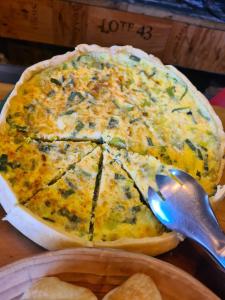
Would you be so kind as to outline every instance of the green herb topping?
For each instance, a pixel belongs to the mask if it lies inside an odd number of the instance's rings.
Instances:
[[[77,223],[81,221],[81,219],[71,212],[66,208],[61,208],[60,210],[59,208],[58,214],[62,216],[65,216],[70,222]]]
[[[71,188],[66,190],[62,189],[59,189],[59,191],[63,198],[67,198],[71,195],[74,194],[74,190]]]
[[[126,142],[122,139],[118,137],[114,137],[114,139],[113,137],[109,143],[114,146],[120,148],[126,148]]]
[[[172,98],[175,98],[175,93],[174,95],[175,89],[175,87],[173,86],[169,87],[166,89],[167,94]]]
[[[188,139],[186,139],[185,142],[189,147],[192,151],[196,152],[197,149],[195,145]]]
[[[8,160],[8,156],[6,154],[2,154],[0,157],[0,171],[6,172],[7,170]]]
[[[82,121],[78,121],[75,127],[75,128],[77,132],[81,131],[84,127],[84,123]]]
[[[61,86],[62,84],[60,80],[59,82],[59,80],[55,78],[51,78],[50,81],[54,84],[58,86]]]
[[[115,172],[114,178],[117,180],[125,180],[126,179],[124,175],[116,173]]]
[[[119,123],[119,121],[113,117],[111,117],[108,124],[108,128],[112,129],[113,128],[118,127]]]
[[[154,145],[151,138],[150,137],[146,137],[148,145],[150,146],[154,146]]]
[[[134,55],[130,55],[129,58],[132,60],[136,62],[140,62],[141,59],[138,57]]]

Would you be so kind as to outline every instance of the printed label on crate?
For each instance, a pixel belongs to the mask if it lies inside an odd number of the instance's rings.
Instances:
[[[171,22],[152,17],[123,12],[96,7],[92,7],[88,12],[86,37],[89,43],[97,43],[108,46],[113,44],[118,45],[124,45],[131,44],[136,47],[138,47],[155,54],[160,54],[164,50],[171,28]]]

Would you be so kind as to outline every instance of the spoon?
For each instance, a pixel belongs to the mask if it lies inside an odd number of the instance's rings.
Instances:
[[[148,195],[148,202],[154,214],[159,220],[163,224],[170,229],[178,232],[187,237],[191,238],[205,248],[207,251],[218,264],[223,271],[225,271],[225,235],[220,228],[217,220],[210,205],[208,197],[201,185],[190,175],[182,171],[175,169],[171,169],[170,172],[173,176],[160,175],[156,175],[156,182],[160,191],[157,192],[149,186]]]

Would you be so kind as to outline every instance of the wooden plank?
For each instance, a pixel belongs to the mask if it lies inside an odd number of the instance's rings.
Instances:
[[[223,18],[218,19],[218,17],[212,16],[215,11],[211,10],[211,14],[210,16],[209,11],[205,6],[205,10],[200,9],[202,8],[197,9],[190,3],[192,0],[187,1],[183,0],[180,0],[178,5],[178,0],[165,0],[166,5],[159,5],[158,0],[148,0],[144,1],[136,0],[131,1],[129,0],[122,1],[108,0],[77,0],[77,2],[85,4],[90,4],[94,6],[102,7],[110,9],[114,9],[122,11],[136,13],[148,16],[152,16],[190,24],[214,29],[218,29],[225,30],[225,22],[222,22]],[[189,5],[193,8],[192,13],[191,14],[189,9],[187,13],[183,10],[182,12],[180,9],[182,5],[182,1],[184,5]],[[193,0],[196,4],[201,6],[205,4],[206,7],[206,1],[200,1]],[[170,6],[171,1],[175,1],[175,9]],[[213,3],[219,5],[219,1],[211,1],[210,7]],[[152,2],[157,2],[157,5],[152,5]],[[221,9],[220,11],[221,15],[223,13]],[[200,2],[205,2],[201,4]]]
[[[164,51],[163,59],[164,63],[179,65],[185,67],[197,69],[202,70],[212,71],[224,73],[225,71],[225,31],[215,30],[187,24],[178,22],[174,22],[172,28],[171,33]]]
[[[85,28],[83,20],[85,24],[85,6],[72,2],[57,0],[52,1],[50,0],[22,0],[16,1],[12,0],[9,0],[1,2],[0,17],[0,36],[32,41],[67,46],[73,46],[77,43],[82,41],[82,28]]]
[[[52,22],[53,32],[52,40],[53,38],[53,44],[61,45],[66,46],[70,46],[74,47],[76,44],[85,42],[86,23],[87,15],[86,17],[88,7],[77,3],[73,2],[55,0],[52,1],[53,7]]]
[[[172,20],[168,18],[162,18],[98,7],[67,0],[8,0],[1,2],[0,17],[0,37],[6,37],[51,44],[72,47],[80,43],[95,43],[106,46],[131,44],[148,52],[156,55],[168,64],[176,64],[185,67],[223,73],[225,72],[225,35],[225,31],[189,24]]]
[[[40,3],[36,0],[26,1],[28,0],[14,1],[10,0],[1,2],[0,17],[1,20],[0,25],[0,32],[1,36],[5,36],[20,39],[29,40],[33,40],[50,43],[55,41],[51,38],[54,34],[52,23],[52,8],[49,1],[40,1]]]
[[[157,18],[140,15],[138,14],[128,13],[96,7],[88,7],[86,39],[88,43],[96,43],[104,46],[119,45],[127,45],[131,44],[144,50],[156,54],[154,55],[162,56],[169,35],[171,30],[172,24],[169,20],[165,20]]]
[[[8,95],[12,90],[14,86],[13,84],[9,84],[3,83],[0,82],[0,101],[4,99],[4,97]]]

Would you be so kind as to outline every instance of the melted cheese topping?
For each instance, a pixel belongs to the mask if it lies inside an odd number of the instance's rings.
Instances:
[[[150,210],[141,202],[139,194],[135,187],[133,182],[126,173],[113,158],[109,153],[104,152],[103,168],[97,205],[95,211],[94,232],[93,239],[96,241],[111,241],[123,238],[140,238],[161,235],[163,228],[152,214]]]
[[[45,221],[54,224],[54,226],[88,240],[89,238],[89,231],[92,209],[92,201],[95,189],[96,177],[98,173],[98,168],[101,151],[98,146],[94,151],[81,160],[73,169],[69,171],[60,179],[55,183],[37,193],[26,205],[32,212],[39,216]]]

